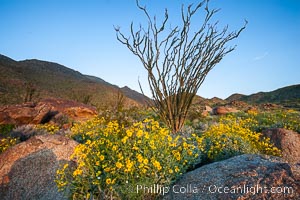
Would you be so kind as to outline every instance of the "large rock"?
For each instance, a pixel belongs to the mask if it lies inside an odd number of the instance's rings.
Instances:
[[[228,104],[226,104],[230,107],[239,108],[237,109],[243,110],[247,109],[249,107],[249,103],[248,105],[247,103],[242,101],[241,101],[236,100],[232,101]]]
[[[50,113],[51,109],[48,105],[44,104],[37,104],[29,102],[30,103],[26,103],[18,105],[12,105],[0,107],[0,124],[17,124],[17,125],[33,123],[31,124],[37,124],[42,122],[45,116],[49,113]]]
[[[299,163],[300,165],[300,134],[296,132],[293,131],[280,128],[275,128],[273,129],[268,129],[262,132],[263,136],[269,137],[271,142],[278,148],[282,150],[282,155],[285,160],[290,163]]]
[[[26,103],[18,105],[11,105],[0,107],[0,124],[14,124],[18,125],[27,124],[36,124],[49,122],[57,116],[61,116],[62,115],[67,117],[68,119],[76,121],[82,121],[94,117],[97,113],[95,108],[84,104],[73,101],[68,100],[56,99],[45,99],[37,103]]]
[[[46,104],[50,106],[51,108],[52,113],[61,113],[68,116],[69,117],[73,120],[77,121],[81,121],[89,119],[96,116],[97,114],[97,112],[95,107],[86,105],[87,104],[79,103],[74,101],[59,99],[46,99],[42,101],[41,104]]]
[[[65,199],[62,193],[58,192],[56,185],[54,181],[56,171],[60,165],[67,162],[71,162],[69,158],[77,144],[76,142],[63,136],[57,135],[42,135],[38,136],[35,136],[24,142],[20,143],[0,154],[0,195],[1,199],[50,199]]]
[[[300,134],[296,132],[293,131],[280,128],[276,128],[272,129],[268,129],[262,132],[263,136],[269,137],[271,142],[278,148],[282,151],[282,155],[283,159],[292,164],[292,168],[295,172],[298,178],[299,176],[300,178]]]
[[[212,113],[212,114],[217,115],[223,115],[229,113],[233,113],[238,112],[240,111],[235,108],[228,107],[222,106],[220,106],[218,107],[213,108]]]
[[[206,165],[193,171],[187,173],[171,187],[169,192],[165,195],[164,199],[172,199],[179,200],[183,199],[196,200],[223,199],[230,200],[237,199],[241,200],[248,199],[254,200],[269,199],[283,200],[288,199],[300,199],[300,183],[293,175],[289,164],[276,157],[255,155],[242,155],[226,160]]]
[[[201,115],[205,117],[209,115],[207,114],[209,114],[212,112],[212,108],[211,107],[206,105],[203,110],[201,114]]]
[[[283,107],[277,104],[269,103],[264,103],[266,104],[261,104],[260,107],[265,110],[272,110],[280,108],[281,108]]]

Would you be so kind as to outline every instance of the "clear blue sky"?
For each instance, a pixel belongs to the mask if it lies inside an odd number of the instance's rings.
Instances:
[[[145,22],[144,15],[135,7],[135,0],[17,0],[0,0],[0,53],[16,60],[37,59],[56,62],[86,74],[97,76],[109,82],[122,87],[126,85],[133,89],[139,91],[138,78],[142,81],[142,85],[147,89],[146,74],[139,60],[123,45],[117,42],[113,25],[118,25],[124,33],[128,33],[131,20],[137,24]],[[247,28],[232,45],[237,44],[236,50],[228,55],[210,72],[197,94],[209,98],[216,96],[225,98],[234,93],[250,94],[261,91],[269,91],[289,85],[300,84],[300,0],[211,0],[210,7],[222,9],[213,19],[220,20],[221,25],[228,24],[231,30],[237,29],[243,25],[245,18],[249,21]],[[181,4],[197,3],[195,0],[142,0],[141,4],[147,5],[150,13],[161,16],[166,6],[170,12],[170,23],[174,25],[179,23],[178,18]],[[201,21],[201,13],[193,22],[195,26]]]

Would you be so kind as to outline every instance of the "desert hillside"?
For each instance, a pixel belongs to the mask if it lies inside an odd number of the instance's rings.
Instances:
[[[142,94],[133,90],[126,86],[121,88],[98,77],[83,74],[65,66],[55,63],[35,59],[20,61],[16,61],[10,58],[0,54],[0,95],[1,93],[0,105],[17,104],[29,101],[38,101],[45,98],[60,98],[68,100],[74,100],[83,103],[93,105],[99,108],[104,108],[115,105],[118,100],[122,98],[126,107],[147,105],[145,104],[149,98]],[[193,101],[194,105],[202,106],[207,105],[212,107],[220,105],[225,105],[235,101],[243,102],[252,105],[257,105],[269,103],[277,104],[287,108],[300,110],[300,84],[285,87],[269,92],[259,92],[251,95],[233,94],[224,100],[217,97],[207,99],[197,95]]]
[[[297,109],[299,110],[300,106],[300,84],[296,84],[298,85],[293,85],[277,89],[273,91],[267,92],[259,92],[254,94],[248,95],[238,94],[234,94],[225,99],[225,100],[230,102],[233,101],[241,101],[246,102],[250,104],[255,104],[272,103],[281,105],[288,108],[292,108]]]
[[[135,91],[128,88],[120,88],[103,80],[100,78],[81,74],[81,73],[59,64],[51,62],[42,61],[34,59],[32,60],[16,61],[0,54],[0,95],[1,93],[0,105],[12,104],[16,104],[28,101],[37,101],[41,99],[50,97],[67,99],[68,100],[73,100],[98,107],[105,107],[113,105],[117,101],[120,96],[124,95],[124,104],[127,106],[140,106],[145,104],[147,97]]]

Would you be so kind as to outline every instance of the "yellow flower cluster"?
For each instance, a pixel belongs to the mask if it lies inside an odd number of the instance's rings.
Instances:
[[[17,139],[15,138],[7,137],[0,140],[0,153],[1,153],[10,147],[16,144],[17,143]]]
[[[154,167],[159,171],[162,169],[160,162],[156,161],[158,160],[153,159],[152,162]]]
[[[171,183],[183,172],[187,169],[189,165],[199,158],[199,152],[196,143],[198,138],[194,134],[191,138],[186,139],[181,136],[174,137],[168,129],[160,126],[158,122],[151,119],[147,119],[141,122],[134,123],[128,127],[124,127],[115,121],[107,122],[102,118],[95,118],[95,119],[79,124],[74,125],[71,129],[73,133],[72,137],[78,139],[83,143],[77,146],[72,157],[77,161],[77,167],[72,171],[70,180],[62,179],[67,176],[58,173],[58,187],[65,189],[69,186],[74,189],[72,192],[73,197],[82,198],[94,188],[99,188],[92,192],[94,196],[101,195],[111,192],[116,196],[121,196],[125,198],[138,198],[126,195],[133,195],[137,183],[142,183],[166,185]],[[140,193],[134,195],[142,195]]]
[[[221,118],[219,123],[215,125],[210,126],[208,130],[202,135],[198,142],[201,145],[198,147],[204,151],[202,155],[205,155],[208,161],[216,161],[228,158],[237,155],[247,153],[260,153],[279,156],[281,151],[275,147],[270,142],[269,138],[263,138],[261,134],[253,131],[250,128],[256,121],[250,118],[244,119],[235,118],[234,116],[229,115]]]
[[[106,128],[105,126],[105,122],[104,118],[94,118],[94,119],[86,121],[85,123],[77,123],[72,126],[71,130],[72,134],[72,138],[81,143],[85,143],[88,140],[94,140],[98,138],[100,136],[99,132],[104,134],[107,136],[108,133],[103,133],[104,131],[102,130],[106,129],[108,132],[112,132],[114,130],[113,123],[108,124]],[[98,141],[101,142],[105,142],[103,141]]]
[[[66,173],[66,169],[70,166],[68,164],[64,164],[62,168],[57,170],[56,173],[56,177],[55,181],[58,187],[59,191],[61,191],[67,186],[68,182],[66,178],[67,177]]]
[[[51,134],[55,134],[58,130],[59,132],[59,128],[58,126],[54,124],[47,123],[45,124],[41,124],[35,125],[35,129],[40,130],[44,130]]]
[[[252,116],[258,122],[258,126],[257,127],[261,129],[264,128],[284,128],[290,130],[296,131],[296,132],[300,133],[300,112],[299,112],[292,110],[287,110],[289,111],[284,111],[268,112],[260,113],[256,116]]]
[[[271,128],[284,128],[290,130],[296,131],[296,132],[300,133],[300,113],[299,111],[289,110],[279,110],[275,111],[261,112],[256,112],[250,111],[246,113],[233,115],[231,116],[234,120],[238,118],[243,119],[245,125],[252,130],[255,131],[259,132],[264,129]]]

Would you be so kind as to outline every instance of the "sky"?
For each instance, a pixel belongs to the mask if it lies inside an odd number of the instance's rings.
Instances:
[[[114,26],[118,26],[125,35],[129,35],[130,23],[146,25],[145,17],[141,11],[136,8],[135,0],[4,0],[0,0],[0,53],[15,60],[36,59],[59,63],[82,73],[99,77],[106,81],[121,87],[126,86],[140,92],[138,81],[140,79],[145,93],[150,96],[149,90],[147,86],[147,74],[138,58],[131,53],[126,47],[117,41]],[[238,38],[228,45],[232,46],[237,45],[235,50],[226,56],[207,76],[197,94],[206,98],[218,97],[225,98],[234,93],[250,94],[262,91],[270,91],[286,86],[300,83],[300,0],[210,0],[209,8],[220,8],[221,10],[214,16],[213,21],[219,20],[219,29],[228,24],[230,30],[234,31],[243,26],[245,18],[248,22],[248,25]],[[174,26],[181,23],[179,15],[181,6],[199,2],[195,0],[140,0],[141,4],[146,6],[151,15],[156,15],[158,19],[162,19],[165,7],[170,12],[168,26]],[[203,19],[203,10],[200,11],[191,22],[194,27],[200,26]]]

